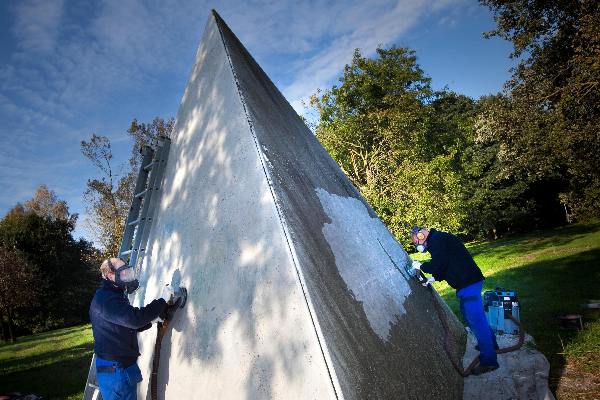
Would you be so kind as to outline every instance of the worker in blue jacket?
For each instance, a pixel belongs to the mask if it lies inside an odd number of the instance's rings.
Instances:
[[[119,258],[109,258],[102,263],[100,269],[103,278],[101,286],[96,292],[90,306],[89,312],[94,339],[94,352],[96,356],[96,376],[103,400],[121,399],[132,400],[137,399],[137,384],[142,381],[141,371],[137,365],[137,359],[140,354],[137,339],[137,333],[151,327],[153,321],[157,319],[167,311],[168,302],[172,303],[176,295],[168,284],[164,289],[161,298],[154,300],[144,307],[138,308],[130,305],[127,295],[132,293],[140,286],[134,275],[134,269]]]
[[[481,271],[460,239],[454,235],[433,229],[429,230],[421,227],[413,227],[411,234],[411,239],[417,250],[422,253],[428,250],[431,256],[431,261],[422,263],[413,260],[413,268],[432,274],[434,279],[429,278],[429,283],[433,280],[441,281],[446,280],[450,286],[456,290],[456,294],[460,302],[460,308],[465,320],[477,339],[480,353],[480,363],[471,373],[477,375],[498,369],[496,349],[498,349],[495,336],[489,325],[485,315],[481,293],[484,277]]]

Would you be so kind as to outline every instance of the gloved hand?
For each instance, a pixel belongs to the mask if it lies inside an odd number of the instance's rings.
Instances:
[[[161,298],[163,298],[167,304],[174,301],[175,293],[171,286],[168,283],[163,289],[162,293]]]
[[[412,263],[412,267],[409,272],[412,277],[419,275],[421,263],[419,261],[413,260]]]
[[[428,277],[426,281],[422,283],[421,282],[422,286],[426,287],[431,284],[431,283],[435,281],[434,277]]]
[[[161,323],[168,323],[173,317],[180,305],[182,300],[182,297],[176,295],[176,299],[171,303],[167,303],[167,306],[161,314],[155,321],[157,321]]]
[[[171,305],[175,303],[179,300],[181,299],[181,293],[179,289],[175,290],[173,289],[171,285],[167,284],[163,289],[163,291],[161,297],[162,298],[166,301],[168,305]]]

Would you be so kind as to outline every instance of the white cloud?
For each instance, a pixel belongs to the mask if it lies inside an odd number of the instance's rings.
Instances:
[[[456,2],[449,0],[431,1],[406,0],[394,2],[382,2],[378,8],[371,8],[367,5],[359,6],[336,19],[338,28],[334,30],[338,35],[331,40],[314,55],[307,60],[300,60],[295,67],[295,80],[282,90],[297,111],[301,113],[304,111],[301,102],[307,100],[310,95],[316,92],[317,88],[324,88],[331,84],[333,79],[339,76],[345,64],[351,61],[354,49],[359,48],[365,54],[372,54],[378,45],[390,45],[409,29],[415,26],[426,13],[435,12]],[[346,27],[353,27],[353,29],[343,29]]]
[[[47,52],[54,48],[58,35],[59,28],[63,14],[64,0],[29,0],[17,2],[14,12],[15,19],[12,27],[12,31],[18,41],[18,45],[23,51]]]

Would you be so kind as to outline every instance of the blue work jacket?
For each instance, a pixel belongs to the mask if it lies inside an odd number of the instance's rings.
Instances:
[[[145,307],[139,308],[131,306],[124,292],[108,280],[103,280],[101,287],[97,290],[91,303],[89,312],[94,339],[94,353],[102,359],[119,362],[125,367],[135,363],[140,355],[137,338],[137,332],[147,329],[151,326],[151,322],[165,311],[167,304],[163,298],[154,300]]]
[[[421,270],[432,275],[438,281],[446,280],[450,286],[457,290],[459,290],[477,282],[485,280],[483,274],[460,239],[454,235],[444,232],[431,229],[427,241],[427,249],[431,256],[431,261],[421,264]]]

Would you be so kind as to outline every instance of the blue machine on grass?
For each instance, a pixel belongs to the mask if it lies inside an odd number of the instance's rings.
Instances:
[[[520,322],[520,305],[516,292],[497,287],[496,290],[484,291],[483,301],[486,317],[491,328],[496,333],[519,334],[519,328],[517,324],[510,319],[511,316]]]

